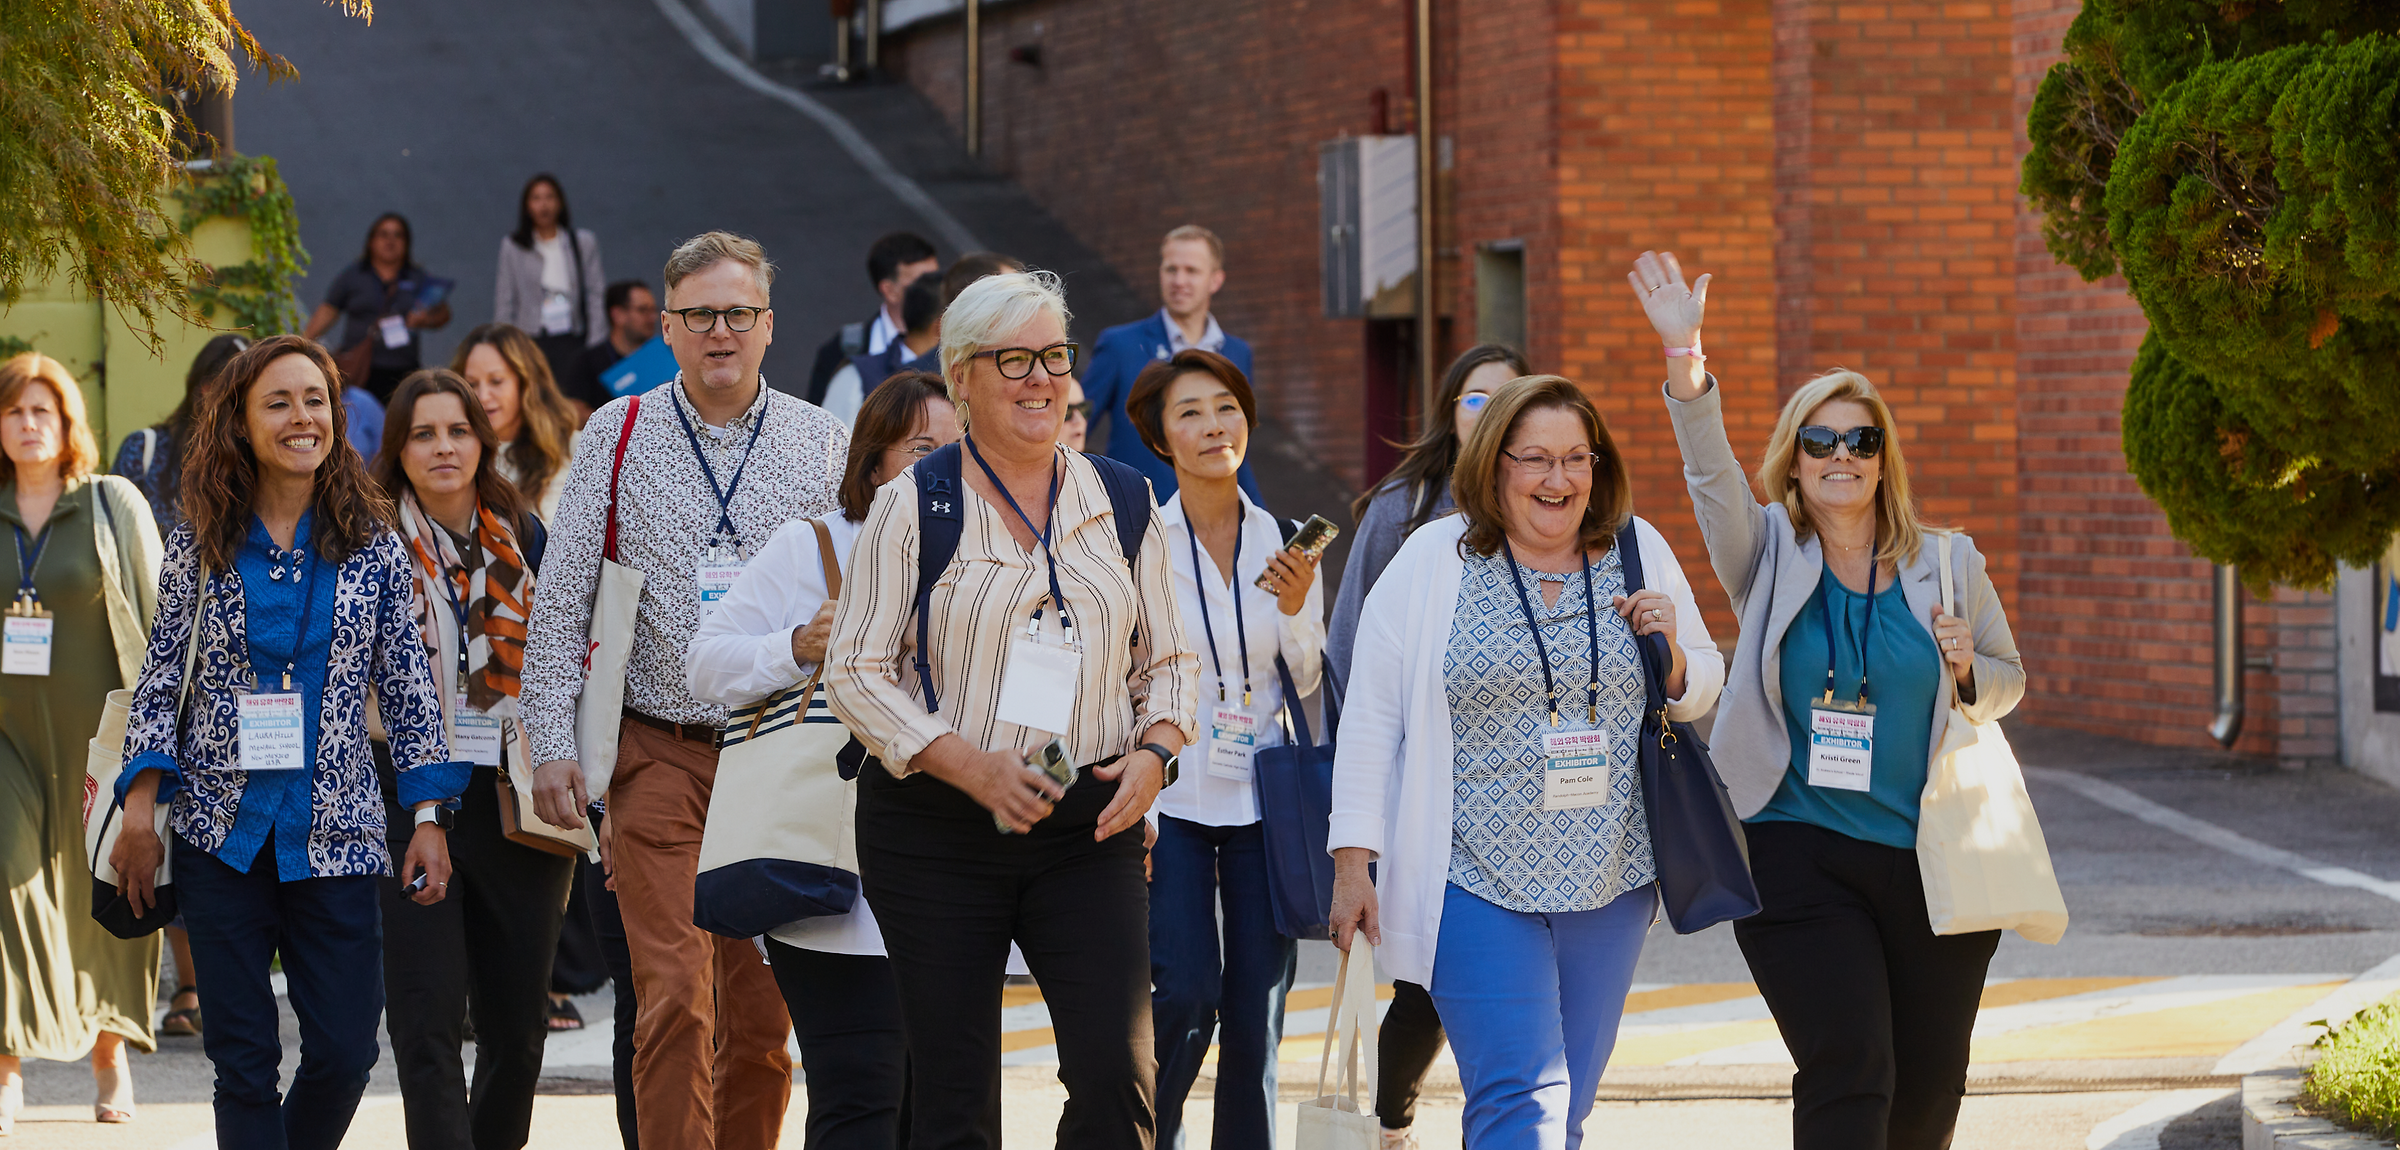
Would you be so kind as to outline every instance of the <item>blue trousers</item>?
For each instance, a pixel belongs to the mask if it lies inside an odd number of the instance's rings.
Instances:
[[[1297,942],[1278,933],[1273,922],[1262,823],[1219,828],[1161,815],[1152,860],[1149,927],[1152,974],[1152,1014],[1158,1047],[1158,1145],[1179,1150],[1186,1145],[1181,1112],[1215,1033],[1221,1032],[1212,1143],[1219,1150],[1272,1147],[1277,1093],[1277,1056],[1283,1028],[1285,998],[1296,973]]]
[[[1617,1036],[1626,996],[1655,906],[1655,887],[1644,885],[1595,910],[1556,914],[1511,912],[1451,884],[1446,889],[1430,990],[1459,1067],[1467,1099],[1462,1121],[1466,1150],[1570,1150],[1581,1145],[1583,1126]]]
[[[248,1150],[338,1150],[380,1053],[376,1027],[385,1003],[381,918],[377,876],[347,876],[278,882],[273,840],[260,848],[248,873],[240,872],[176,835],[172,842],[175,886],[188,930],[198,982],[207,988],[204,1048],[215,1069],[214,1112],[218,1146]],[[269,980],[271,960],[279,954],[299,1029],[301,1060],[288,1095],[279,1093],[282,1046],[277,1001]]]

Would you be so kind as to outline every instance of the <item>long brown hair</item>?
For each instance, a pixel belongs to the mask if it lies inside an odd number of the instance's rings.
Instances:
[[[1590,498],[1579,529],[1579,544],[1584,551],[1605,553],[1633,513],[1629,472],[1599,412],[1574,382],[1554,374],[1516,378],[1495,391],[1463,446],[1452,480],[1454,500],[1470,524],[1460,543],[1462,550],[1487,557],[1499,549],[1506,532],[1505,507],[1500,493],[1504,447],[1524,415],[1535,410],[1564,409],[1581,417],[1594,458]]]
[[[907,371],[895,374],[874,387],[861,404],[852,429],[845,473],[837,495],[844,515],[853,522],[864,522],[875,496],[874,474],[884,452],[907,439],[927,399],[951,400],[940,375],[922,371]]]
[[[516,488],[500,475],[494,464],[500,444],[471,386],[449,369],[433,368],[413,372],[400,382],[387,406],[382,438],[369,472],[381,489],[396,501],[410,483],[400,458],[413,428],[415,407],[426,397],[439,394],[454,395],[461,403],[470,428],[481,447],[473,479],[479,502],[503,522],[524,530],[525,507]]]
[[[471,330],[455,349],[449,370],[463,376],[468,357],[477,346],[489,345],[503,358],[519,381],[520,427],[517,437],[502,447],[512,468],[518,473],[516,485],[526,504],[537,504],[552,478],[567,465],[571,437],[577,426],[574,412],[552,376],[546,357],[527,333],[507,323],[486,323]]]
[[[61,480],[70,480],[93,472],[100,456],[90,428],[86,407],[76,381],[61,362],[37,352],[25,352],[0,363],[0,410],[16,402],[28,386],[38,383],[50,388],[57,400],[61,424],[61,454],[57,462]],[[16,483],[16,463],[0,452],[0,482]]]
[[[1351,506],[1353,522],[1362,522],[1375,496],[1397,485],[1401,490],[1417,492],[1403,533],[1414,530],[1430,518],[1442,487],[1448,484],[1458,460],[1461,442],[1456,429],[1456,406],[1467,380],[1475,370],[1489,363],[1505,363],[1515,378],[1531,374],[1526,358],[1514,349],[1498,343],[1480,343],[1460,354],[1445,371],[1432,411],[1439,418],[1428,418],[1417,440],[1407,445],[1401,461],[1381,480],[1367,487]]]
[[[271,363],[291,354],[305,357],[321,372],[327,391],[331,448],[313,476],[312,504],[315,514],[311,544],[337,565],[392,524],[392,505],[366,473],[363,460],[347,440],[347,411],[339,390],[339,372],[331,357],[318,342],[296,335],[280,335],[253,343],[224,367],[196,405],[194,434],[183,463],[182,506],[205,566],[219,570],[229,569],[249,526],[258,479],[258,465],[246,437],[245,405],[253,386]]]

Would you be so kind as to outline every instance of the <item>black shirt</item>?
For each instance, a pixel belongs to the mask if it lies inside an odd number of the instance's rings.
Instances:
[[[615,348],[612,340],[605,339],[580,350],[571,361],[560,382],[561,389],[569,398],[577,400],[595,410],[614,399],[614,394],[601,382],[600,375],[625,358]]]
[[[414,308],[417,287],[429,273],[412,263],[403,270],[398,279],[387,285],[366,261],[358,261],[343,269],[328,289],[323,302],[344,314],[344,323],[340,342],[332,348],[337,352],[354,346],[362,339],[373,339],[372,368],[411,371],[421,366],[421,336],[418,329],[408,328],[408,343],[398,348],[385,346],[377,329],[378,320],[385,315],[405,315]]]

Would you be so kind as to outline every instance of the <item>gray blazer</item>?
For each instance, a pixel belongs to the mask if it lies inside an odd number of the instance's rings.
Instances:
[[[542,258],[536,249],[520,247],[506,235],[500,241],[495,290],[494,321],[511,324],[532,335],[540,336],[542,301]],[[609,327],[604,301],[606,284],[598,241],[590,229],[574,229],[574,244],[569,246],[570,262],[576,247],[580,247],[581,263],[578,287],[582,295],[585,345],[596,344],[607,338]]]
[[[1786,630],[1818,589],[1825,565],[1818,539],[1798,540],[1785,506],[1758,504],[1724,430],[1720,394],[1712,375],[1704,394],[1688,402],[1666,399],[1685,467],[1687,484],[1713,567],[1737,614],[1740,630],[1710,741],[1712,756],[1741,818],[1761,811],[1777,791],[1792,756],[1780,680],[1780,646]],[[1930,762],[1951,746],[1972,740],[1972,724],[1992,722],[2013,711],[2025,691],[2022,661],[1982,556],[1964,533],[1952,535],[1956,613],[1968,623],[1975,639],[1974,700],[1960,701],[1951,675],[1941,674],[1927,751]],[[1931,631],[1932,610],[1940,604],[1938,536],[1929,536],[1928,544],[1898,575],[1913,618]]]

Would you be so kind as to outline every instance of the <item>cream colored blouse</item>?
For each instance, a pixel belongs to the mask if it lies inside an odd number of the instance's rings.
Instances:
[[[830,637],[824,678],[830,706],[895,777],[911,773],[913,756],[944,734],[955,732],[979,750],[1034,747],[1049,737],[996,717],[1009,649],[1049,594],[1048,567],[1038,545],[1028,552],[1005,529],[1010,510],[964,490],[963,529],[956,553],[929,598],[930,669],[941,710],[927,712],[916,672],[914,602],[919,536],[917,487],[911,470],[880,489],[859,536]],[[1134,567],[1124,562],[1109,498],[1092,462],[1061,447],[1062,481],[1052,525],[1060,581],[1082,653],[1069,731],[1060,734],[1076,764],[1087,764],[1129,752],[1153,723],[1170,722],[1193,739],[1199,684],[1197,656],[1186,642],[1172,584],[1168,539],[1154,514]]]

